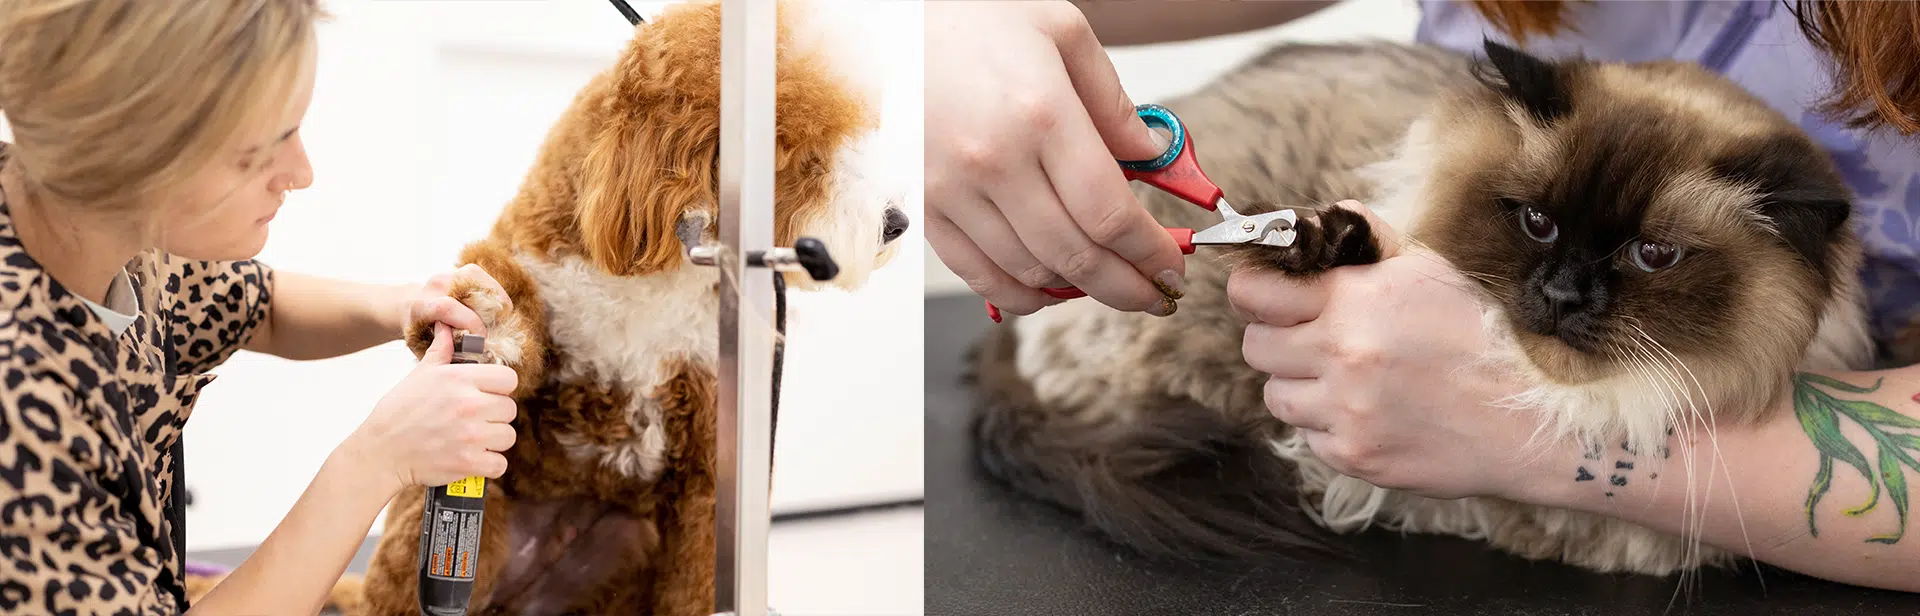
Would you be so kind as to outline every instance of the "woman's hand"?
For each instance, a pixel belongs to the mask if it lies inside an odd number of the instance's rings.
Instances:
[[[457,280],[468,280],[496,292],[495,296],[507,301],[508,296],[496,280],[477,264],[468,264],[448,273],[443,273],[430,278],[426,284],[408,290],[403,300],[405,313],[393,331],[397,335],[404,330],[407,324],[428,321],[443,323],[456,330],[465,330],[476,335],[487,335],[484,321],[478,313],[448,293]],[[510,312],[511,305],[504,305],[500,313]]]
[[[1184,262],[1176,244],[1134,197],[1115,159],[1151,159],[1165,150],[1165,138],[1138,119],[1114,69],[1080,11],[1068,2],[942,2],[926,4],[928,30],[927,157],[928,240],[940,259],[976,292],[1005,311],[1026,315],[1059,301],[1036,289],[1073,286],[1112,308],[1166,315],[1174,308],[1153,281],[1178,290],[1183,286]]]
[[[434,341],[414,370],[378,403],[364,423],[341,445],[347,459],[356,460],[383,488],[395,491],[408,486],[440,486],[468,476],[501,477],[508,465],[502,453],[513,445],[517,437],[511,424],[518,409],[510,394],[519,382],[513,369],[492,364],[450,364],[453,350],[452,330],[445,324],[436,325]]]
[[[1498,406],[1499,401],[1522,390],[1495,362],[1485,361],[1481,303],[1468,291],[1470,282],[1438,256],[1415,247],[1402,247],[1397,232],[1355,202],[1340,204],[1366,214],[1383,247],[1383,261],[1373,265],[1337,268],[1307,283],[1276,273],[1233,272],[1228,278],[1228,297],[1237,312],[1249,321],[1242,349],[1249,366],[1272,375],[1265,388],[1265,403],[1277,418],[1302,430],[1314,454],[1339,472],[1379,485],[1439,499],[1503,494],[1520,481],[1525,446],[1535,426],[1534,417]]]

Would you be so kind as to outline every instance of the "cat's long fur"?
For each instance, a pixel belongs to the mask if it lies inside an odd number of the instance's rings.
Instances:
[[[1196,93],[1165,102],[1188,125],[1200,164],[1243,213],[1269,203],[1310,206],[1357,198],[1410,238],[1478,276],[1492,357],[1534,387],[1519,400],[1545,410],[1543,438],[1592,439],[1650,453],[1666,444],[1673,417],[1701,417],[1676,426],[1683,436],[1697,436],[1707,420],[1723,427],[1753,421],[1776,403],[1793,368],[1864,368],[1873,360],[1856,278],[1859,250],[1846,219],[1851,196],[1823,153],[1786,119],[1732,84],[1697,67],[1666,63],[1630,66],[1548,63],[1490,43],[1488,63],[1440,49],[1392,44],[1338,45],[1289,44],[1272,50]],[[1007,321],[977,348],[973,375],[985,400],[976,426],[983,464],[1019,489],[1077,510],[1096,528],[1137,549],[1176,556],[1243,555],[1321,543],[1315,533],[1381,527],[1479,538],[1522,557],[1559,560],[1598,570],[1660,574],[1730,561],[1727,553],[1610,518],[1486,498],[1435,500],[1375,487],[1332,471],[1271,416],[1261,400],[1264,377],[1241,358],[1244,324],[1226,304],[1225,281],[1229,264],[1311,275],[1328,267],[1369,261],[1368,251],[1308,242],[1311,252],[1205,248],[1188,262],[1186,294],[1170,318],[1118,312],[1091,301],[1068,302]],[[1530,200],[1605,234],[1617,220],[1648,221],[1645,231],[1700,245],[1677,265],[1658,272],[1603,273],[1622,281],[1608,300],[1673,354],[1659,379],[1590,354],[1529,328],[1531,275],[1514,256],[1536,249],[1514,224],[1513,203]],[[1144,185],[1135,194],[1167,226],[1205,228],[1219,218]],[[1304,231],[1365,232],[1364,220],[1335,210]],[[1616,330],[1595,344],[1622,344]]]

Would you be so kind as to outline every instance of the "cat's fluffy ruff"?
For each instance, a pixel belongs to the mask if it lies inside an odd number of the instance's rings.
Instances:
[[[1464,268],[1515,282],[1482,286],[1489,357],[1533,386],[1513,406],[1546,409],[1540,439],[1587,439],[1648,453],[1665,444],[1672,417],[1685,418],[1680,434],[1698,434],[1699,451],[1673,450],[1676,458],[1707,453],[1701,422],[1728,426],[1757,420],[1775,405],[1792,368],[1860,368],[1872,361],[1856,276],[1858,244],[1829,208],[1849,198],[1820,151],[1780,115],[1718,76],[1673,63],[1566,67],[1490,46],[1497,70],[1476,85],[1466,59],[1447,51],[1396,45],[1287,45],[1268,53],[1201,91],[1170,103],[1201,141],[1197,153],[1212,178],[1238,203],[1326,203],[1350,197],[1365,201],[1382,219]],[[1239,357],[1242,324],[1225,305],[1225,271],[1229,263],[1294,270],[1273,255],[1229,250],[1190,259],[1186,306],[1169,319],[1114,312],[1092,302],[1063,304],[1013,321],[993,334],[977,368],[986,402],[978,429],[988,467],[1021,488],[1078,510],[1109,535],[1152,552],[1181,555],[1240,554],[1300,543],[1312,533],[1270,501],[1301,498],[1318,523],[1341,533],[1374,526],[1477,538],[1524,557],[1555,559],[1598,570],[1663,574],[1728,560],[1728,554],[1610,518],[1483,498],[1439,501],[1383,489],[1335,473],[1266,415],[1259,388],[1264,379]],[[1526,272],[1498,270],[1525,247],[1489,241],[1494,198],[1573,191],[1598,181],[1634,196],[1629,217],[1703,246],[1698,258],[1720,261],[1726,272],[1668,271],[1696,279],[1643,288],[1688,308],[1707,290],[1716,291],[1698,323],[1646,327],[1688,368],[1650,375],[1529,330],[1527,319],[1513,310]],[[1136,194],[1166,224],[1206,225],[1203,212],[1142,187]],[[1193,480],[1195,469],[1246,470],[1232,475]],[[1181,407],[1179,426],[1163,418],[1166,406]],[[1805,301],[1760,301],[1762,290]],[[1629,287],[1615,301],[1635,300]]]

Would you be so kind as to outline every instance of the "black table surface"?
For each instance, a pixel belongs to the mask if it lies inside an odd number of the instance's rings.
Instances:
[[[1230,573],[1143,560],[1086,531],[1071,514],[1012,493],[981,472],[974,459],[968,425],[973,409],[973,393],[960,381],[964,352],[991,324],[977,296],[931,296],[926,303],[926,613],[931,616],[1126,615],[1357,615],[1366,614],[1579,615],[1679,614],[1743,616],[1763,614],[1920,615],[1920,596],[1834,584],[1768,567],[1743,566],[1736,572],[1706,572],[1684,593],[1674,579],[1629,575],[1600,575],[1560,564],[1526,561],[1463,539],[1381,532],[1366,533],[1350,539],[1362,562],[1273,559]]]

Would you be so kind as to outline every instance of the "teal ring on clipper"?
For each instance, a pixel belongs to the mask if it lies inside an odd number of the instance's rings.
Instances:
[[[1172,164],[1184,148],[1186,137],[1184,127],[1168,108],[1156,104],[1144,104],[1136,106],[1136,113],[1150,128],[1159,128],[1169,130],[1172,136],[1168,147],[1158,158],[1139,161],[1117,161],[1123,169],[1139,172],[1149,172],[1158,170]]]

